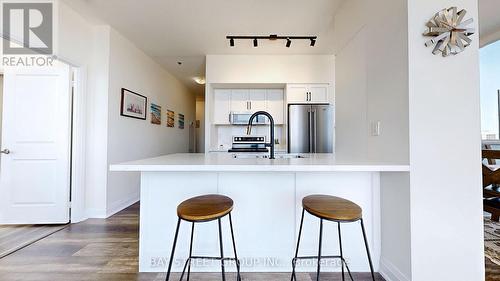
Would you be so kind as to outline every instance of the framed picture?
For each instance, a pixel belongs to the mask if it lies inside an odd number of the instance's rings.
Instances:
[[[184,115],[179,113],[178,116],[178,125],[179,129],[184,129],[185,125]]]
[[[151,122],[152,124],[161,125],[161,106],[151,103],[150,106],[151,118]]]
[[[141,95],[124,88],[122,88],[121,93],[121,109],[120,114],[122,116],[139,119],[146,120],[147,116],[146,112],[147,110],[147,97]]]
[[[175,122],[174,119],[174,115],[175,115],[174,111],[168,110],[167,111],[167,127],[174,127]]]

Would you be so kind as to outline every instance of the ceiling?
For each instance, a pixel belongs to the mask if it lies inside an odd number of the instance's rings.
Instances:
[[[130,0],[65,0],[69,5],[92,21],[99,23],[108,23],[158,62],[196,94],[202,94],[205,87],[195,83],[192,77],[205,76],[205,54],[333,54],[333,22],[335,13],[344,0],[316,0],[312,1],[296,0]],[[286,48],[283,41],[275,41],[259,42],[259,48],[253,48],[250,41],[237,41],[234,48],[229,47],[229,42],[225,39],[226,35],[271,35],[269,34],[288,35],[317,35],[318,39],[315,47],[310,47],[308,41],[293,41],[291,48]]]
[[[478,0],[479,8],[479,19],[480,31],[481,37],[486,37],[498,32],[500,32],[500,18],[499,14],[500,10],[500,0]]]

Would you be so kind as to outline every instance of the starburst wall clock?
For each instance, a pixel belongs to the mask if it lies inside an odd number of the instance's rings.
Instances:
[[[463,9],[459,11],[457,7],[450,7],[452,8],[442,10],[434,15],[432,19],[427,22],[427,30],[423,35],[425,36],[434,37],[425,43],[426,47],[434,46],[432,53],[435,55],[441,53],[443,57],[460,53],[472,42],[471,35],[475,33],[475,28],[467,27],[473,23],[473,18],[463,20],[467,12]]]

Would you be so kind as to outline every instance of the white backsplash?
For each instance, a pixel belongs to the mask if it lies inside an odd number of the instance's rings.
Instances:
[[[226,151],[231,148],[232,144],[232,137],[238,135],[246,135],[247,126],[216,126],[217,136],[217,147],[212,148],[215,150]],[[275,139],[279,139],[279,145],[276,145],[276,150],[286,150],[285,135],[284,125],[275,125]],[[262,135],[266,136],[266,140],[268,143],[269,133],[269,126],[252,126],[252,135]]]

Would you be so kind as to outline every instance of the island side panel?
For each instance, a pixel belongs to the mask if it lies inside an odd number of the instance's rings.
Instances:
[[[380,216],[379,193],[380,181],[378,172],[355,172],[313,173],[298,172],[296,176],[296,232],[298,236],[302,207],[302,197],[313,194],[325,194],[344,198],[350,200],[359,205],[363,210],[363,216],[375,271],[379,269],[380,243]],[[369,267],[361,229],[360,222],[342,223],[341,228],[343,248],[343,254],[351,270],[355,272],[369,272]],[[317,255],[318,249],[319,227],[319,219],[306,212],[301,242],[301,255]],[[339,255],[337,223],[324,221],[323,244],[323,255]],[[322,271],[340,271],[340,261],[325,261],[322,265]],[[299,271],[311,272],[316,270],[316,266],[306,263]]]
[[[176,209],[178,204],[188,198],[200,195],[217,193],[217,173],[189,172],[141,172],[141,179],[140,235],[139,254],[139,272],[164,272],[167,268],[178,218]],[[196,254],[218,253],[217,234],[217,223],[196,224],[194,246],[197,250]],[[183,263],[188,255],[191,226],[190,222],[182,222],[174,262],[174,271],[182,271]],[[206,239],[213,236],[212,240]]]

